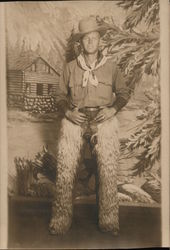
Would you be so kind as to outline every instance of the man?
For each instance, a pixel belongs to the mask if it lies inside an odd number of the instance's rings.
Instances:
[[[117,180],[117,164],[119,152],[118,127],[116,114],[127,102],[130,96],[125,80],[121,72],[118,68],[111,60],[106,58],[99,50],[100,37],[104,35],[106,31],[105,27],[98,26],[96,19],[91,16],[80,21],[79,26],[79,33],[74,35],[75,41],[80,41],[82,49],[81,54],[74,60],[65,65],[60,81],[60,87],[61,91],[60,100],[58,104],[65,116],[62,121],[60,135],[57,152],[57,166],[56,195],[52,209],[52,216],[49,229],[52,234],[64,234],[71,226],[73,210],[73,189],[77,169],[85,139],[89,141],[93,149],[93,154],[96,157],[98,166],[99,186],[98,198],[99,206],[99,226],[102,231],[110,231],[116,235],[119,230],[119,225],[117,187],[116,178]],[[117,99],[114,100],[113,92]]]

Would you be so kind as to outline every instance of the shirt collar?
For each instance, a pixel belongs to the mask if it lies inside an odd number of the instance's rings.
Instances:
[[[94,66],[96,67],[100,62],[102,60],[103,56],[102,52],[100,51],[98,51],[97,59],[90,65],[86,60],[83,52],[82,55],[84,58],[86,65],[90,68]]]

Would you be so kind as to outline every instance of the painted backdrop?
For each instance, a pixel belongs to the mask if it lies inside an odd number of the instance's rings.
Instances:
[[[159,156],[160,134],[159,85],[159,3],[155,0],[153,5],[150,0],[140,6],[140,1],[136,1],[136,6],[130,1],[99,1],[29,2],[12,2],[6,4],[6,14],[7,68],[8,112],[8,125],[9,191],[12,195],[20,194],[30,196],[40,196],[50,197],[54,187],[47,173],[43,168],[44,156],[48,163],[46,167],[55,162],[55,154],[59,124],[59,119],[54,102],[60,75],[68,47],[68,40],[72,32],[77,30],[77,24],[82,17],[92,15],[96,16],[97,20],[111,26],[101,45],[105,52],[113,56],[128,77],[133,75],[131,85],[133,92],[130,102],[118,115],[120,126],[120,134],[122,149],[120,160],[119,182],[120,194],[120,200],[131,202],[137,202],[153,204],[160,202],[160,169]],[[86,163],[80,167],[80,175],[76,195],[77,199],[90,197],[94,198],[95,192],[95,178],[93,174],[93,167],[87,171]],[[39,171],[32,176],[32,169],[36,165]],[[28,77],[22,85],[23,75]],[[133,12],[135,7],[137,11]]]

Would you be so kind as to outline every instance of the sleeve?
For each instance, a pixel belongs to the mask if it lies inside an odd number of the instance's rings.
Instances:
[[[56,105],[58,109],[61,113],[65,113],[67,111],[68,107],[68,93],[69,77],[69,69],[68,64],[65,64],[63,68],[63,70],[60,76],[59,82],[59,86],[58,91],[56,98]]]
[[[113,77],[113,91],[114,91],[116,96],[116,100],[113,104],[113,106],[116,110],[117,112],[121,110],[127,103],[130,97],[130,90],[127,85],[127,81],[120,69],[116,66],[115,69]]]

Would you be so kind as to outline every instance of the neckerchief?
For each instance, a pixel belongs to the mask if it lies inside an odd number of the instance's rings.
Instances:
[[[94,70],[97,69],[105,64],[107,60],[107,59],[104,55],[102,58],[97,64],[95,63],[93,63],[90,67],[86,65],[85,59],[81,53],[77,58],[78,63],[85,72],[84,71],[83,77],[83,81],[82,86],[85,87],[87,86],[88,80],[92,85],[97,86],[98,84],[98,80],[95,74],[94,75]]]

